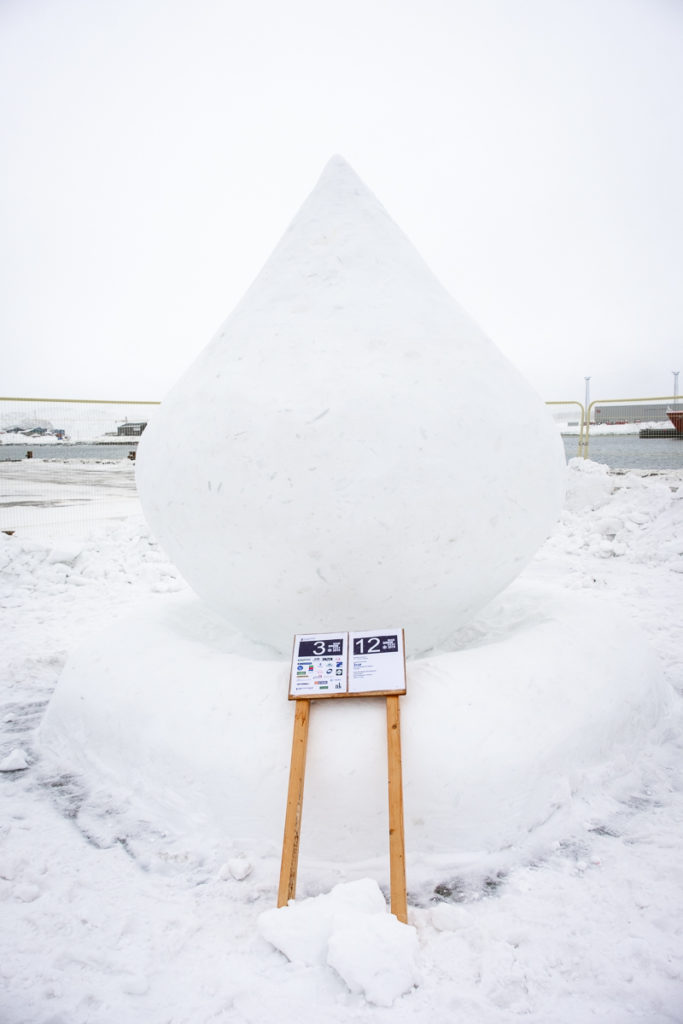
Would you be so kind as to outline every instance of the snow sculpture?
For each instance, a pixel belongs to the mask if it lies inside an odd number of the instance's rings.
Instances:
[[[448,643],[449,635],[518,574],[549,532],[561,506],[565,470],[561,441],[540,399],[441,286],[411,244],[347,164],[335,156],[241,303],[171,392],[142,437],[137,466],[139,493],[150,527],[193,589],[247,635],[288,653],[294,632],[365,628],[391,623],[405,625],[410,654]]]

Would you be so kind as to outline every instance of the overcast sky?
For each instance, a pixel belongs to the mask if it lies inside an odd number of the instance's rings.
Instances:
[[[545,399],[584,399],[584,377],[590,374],[592,398],[670,395],[674,370],[683,369],[683,0],[234,0],[0,0],[0,86],[2,157],[1,394],[15,396],[160,399],[209,340],[246,290],[334,152],[343,154],[405,232],[442,282]]]

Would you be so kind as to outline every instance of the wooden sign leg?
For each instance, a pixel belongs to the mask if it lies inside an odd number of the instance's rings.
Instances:
[[[302,813],[306,755],[310,708],[310,699],[298,699],[296,703],[296,709],[284,834],[278,900],[278,907],[285,906],[289,899],[295,898]]]
[[[391,912],[403,923],[407,923],[407,906],[403,801],[400,726],[399,697],[392,695],[386,697],[387,725],[388,776],[390,856],[390,880]]]

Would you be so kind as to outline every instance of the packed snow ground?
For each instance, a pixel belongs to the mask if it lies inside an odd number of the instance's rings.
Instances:
[[[131,799],[41,760],[35,732],[68,655],[113,622],[124,622],[131,609],[186,589],[136,513],[92,531],[38,529],[0,537],[2,636],[0,691],[0,898],[4,907],[0,943],[0,1020],[5,1024],[162,1024],[374,1021],[496,1024],[516,1020],[563,1023],[683,1022],[683,717],[683,472],[609,474],[605,467],[573,460],[565,510],[553,534],[522,577],[557,590],[615,597],[646,633],[675,697],[671,709],[642,742],[567,783],[568,798],[555,826],[530,833],[519,847],[469,859],[456,849],[432,890],[409,885],[410,923],[416,930],[418,962],[403,973],[419,983],[386,1007],[379,930],[376,947],[364,947],[365,971],[340,930],[329,955],[287,959],[266,940],[260,916],[275,905],[279,860],[173,824],[164,830]],[[299,898],[315,897],[359,872],[307,866]],[[326,903],[309,904],[311,927],[320,927]],[[472,643],[491,642],[474,624]]]
[[[116,461],[56,460],[49,458],[37,458],[29,460],[0,461],[0,531],[21,530],[22,538],[30,534],[42,539],[83,535],[84,529],[96,522],[101,524],[105,520],[117,520],[140,511],[135,486],[134,469],[127,460]]]

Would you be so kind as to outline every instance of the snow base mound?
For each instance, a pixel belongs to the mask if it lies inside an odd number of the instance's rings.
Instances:
[[[644,737],[666,711],[670,697],[654,656],[635,625],[603,596],[517,582],[468,628],[467,648],[408,662],[408,693],[401,701],[406,843],[409,857],[426,865],[458,851],[497,851],[516,845],[568,805],[584,771],[617,757],[634,758]],[[91,789],[115,785],[142,802],[145,818],[155,818],[162,827],[220,836],[248,857],[280,856],[295,708],[287,699],[289,666],[231,633],[222,619],[191,596],[160,597],[81,646],[68,660],[39,731],[44,756],[81,775]],[[354,864],[375,862],[385,869],[388,844],[385,703],[380,697],[315,703],[311,712],[301,861]]]
[[[259,929],[263,937],[284,954],[290,961],[310,966],[327,965],[333,968],[352,992],[363,994],[367,1001],[380,1006],[389,1006],[419,983],[417,932],[413,927],[400,923],[395,916],[388,913],[384,898],[376,882],[368,878],[338,885],[328,893],[265,912],[259,917]]]

